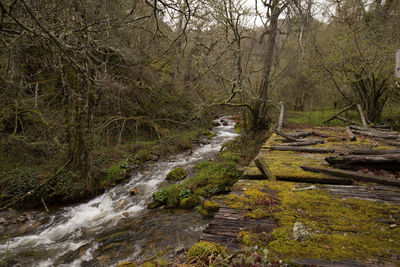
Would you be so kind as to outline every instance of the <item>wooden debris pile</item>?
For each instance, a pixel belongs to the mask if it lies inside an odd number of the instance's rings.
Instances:
[[[283,180],[292,180],[283,174],[285,168],[277,169],[274,165],[287,165],[293,169],[296,168],[309,173],[311,172],[326,175],[320,177],[337,177],[340,184],[342,179],[350,181],[372,182],[385,185],[400,186],[399,176],[400,172],[400,148],[400,133],[389,129],[383,126],[369,127],[366,119],[360,105],[353,104],[343,109],[338,113],[325,121],[328,122],[334,119],[341,119],[340,114],[352,108],[357,107],[361,118],[361,123],[356,122],[345,119],[352,124],[341,130],[342,133],[336,134],[313,130],[307,131],[283,132],[284,105],[282,104],[279,122],[271,141],[263,148],[269,150],[261,152],[254,162],[264,178]],[[296,158],[307,158],[320,159],[320,163],[316,163],[309,165],[303,160],[301,165],[295,165]],[[281,163],[277,160],[273,151],[287,151],[291,153],[296,153],[294,157],[292,154],[282,155]],[[309,182],[302,173],[300,179],[293,177],[293,181],[305,181]],[[318,154],[330,154],[326,157],[316,156],[310,156],[315,153]],[[321,179],[321,183],[326,183],[328,179]],[[335,144],[326,144],[329,139],[329,142],[335,141]],[[376,149],[373,148],[378,146],[384,148]],[[354,145],[349,145],[349,143],[354,143]],[[369,145],[361,146],[366,143]],[[278,135],[280,139],[276,138]]]

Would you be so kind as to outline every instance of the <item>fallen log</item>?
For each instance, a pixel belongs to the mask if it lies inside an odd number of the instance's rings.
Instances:
[[[352,108],[357,104],[353,104],[351,105],[350,105],[344,108],[337,113],[331,117],[324,121],[322,122],[325,123],[326,123],[334,119],[339,115]]]
[[[342,137],[340,137],[328,134],[327,133],[317,132],[314,131],[314,135],[316,136],[329,138],[330,137],[339,138],[337,139],[342,139]]]
[[[345,130],[349,137],[350,141],[356,141],[356,137],[352,131],[351,130],[349,126],[345,127]]]
[[[353,124],[360,125],[362,124],[351,120],[349,120],[349,119],[338,116],[337,115],[336,119],[349,123],[355,125]]]
[[[301,139],[301,141],[285,143],[286,144],[280,144],[276,146],[280,146],[285,147],[288,146],[304,146],[320,144],[324,143],[324,140],[322,139]]]
[[[325,159],[328,163],[332,165],[335,164],[347,164],[345,165],[354,164],[360,164],[367,165],[374,164],[372,165],[385,164],[396,164],[393,166],[395,166],[400,163],[400,154],[383,154],[381,155],[356,155],[338,156],[328,157]]]
[[[314,135],[314,131],[305,131],[303,132],[296,132],[288,133],[288,135],[294,138],[301,138],[310,136]]]
[[[280,136],[283,137],[292,142],[297,142],[301,140],[299,139],[298,139],[294,137],[293,138],[290,134],[284,133],[280,131],[277,131],[276,129],[275,133]]]
[[[300,166],[303,170],[317,173],[321,173],[330,175],[343,178],[348,178],[356,181],[369,182],[400,187],[400,182],[398,179],[389,177],[384,177],[373,175],[360,173],[360,172],[344,170],[333,168],[323,168],[325,169],[306,166]]]
[[[400,149],[378,149],[376,150],[369,149],[365,150],[355,150],[348,153],[351,155],[377,155],[394,154],[400,154]]]
[[[382,134],[392,134],[394,135],[399,134],[398,132],[394,131],[390,131],[388,130],[384,131],[381,129],[367,128],[354,125],[350,125],[350,128],[356,130],[370,132],[374,132]]]
[[[368,125],[369,124],[367,124],[363,110],[360,104],[357,104],[357,107],[359,111],[363,127],[366,127],[367,129]]]
[[[263,158],[259,157],[254,160],[254,161],[257,167],[266,179],[272,180],[276,180],[275,176],[274,175],[271,171],[268,165]]]
[[[268,149],[272,150],[281,151],[293,151],[297,152],[316,153],[334,153],[335,151],[335,149],[322,148],[312,147],[306,147],[288,146],[272,146]]]
[[[353,130],[353,133],[360,135],[371,137],[381,138],[386,139],[400,139],[400,135],[396,135],[383,133],[374,131],[365,131]]]
[[[278,132],[282,131],[284,116],[285,104],[283,103],[282,102],[281,106],[279,118],[278,124],[277,131],[280,131]]]
[[[378,141],[387,145],[400,147],[400,141],[394,141],[383,139],[377,139]]]

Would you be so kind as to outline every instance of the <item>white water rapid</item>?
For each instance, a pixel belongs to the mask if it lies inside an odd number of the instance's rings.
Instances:
[[[50,222],[43,226],[34,234],[22,236],[10,239],[0,245],[0,256],[7,266],[109,266],[110,261],[114,261],[114,266],[123,260],[139,258],[142,252],[144,241],[143,233],[147,231],[158,231],[153,235],[163,235],[163,229],[170,229],[178,217],[184,221],[185,212],[178,213],[174,218],[164,212],[158,222],[151,220],[146,205],[152,199],[152,193],[160,188],[165,181],[166,174],[174,168],[180,166],[187,170],[192,169],[197,162],[205,160],[213,159],[221,148],[224,143],[237,137],[234,128],[234,123],[225,117],[218,119],[219,122],[225,121],[229,122],[213,128],[216,136],[209,140],[209,144],[201,145],[192,151],[176,155],[147,167],[145,171],[134,173],[127,182],[119,185],[86,203],[68,207],[62,209],[51,217]],[[120,258],[114,255],[115,259],[105,259],[106,264],[97,263],[89,264],[99,246],[99,241],[98,237],[114,228],[122,227],[121,221],[128,222],[136,221],[143,218],[152,221],[144,228],[137,227],[137,232],[131,229],[128,235],[130,252]],[[203,227],[201,223],[194,225],[190,222],[187,231],[197,232],[202,231]],[[136,196],[131,196],[128,190],[132,188],[138,188],[140,193]],[[194,222],[199,221],[198,217],[194,217]],[[162,216],[169,219],[164,220]],[[164,227],[163,223],[168,225]]]

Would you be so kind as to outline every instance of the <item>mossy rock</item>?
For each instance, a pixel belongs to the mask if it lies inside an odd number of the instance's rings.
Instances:
[[[185,198],[180,201],[180,207],[184,209],[191,209],[195,207],[197,203],[196,199],[192,197],[187,197],[189,198]]]
[[[197,211],[205,218],[210,218],[214,216],[221,206],[216,202],[212,201],[204,201],[201,206],[197,208]]]
[[[150,262],[146,262],[144,263],[143,263],[141,267],[156,267],[158,266],[154,263]]]
[[[147,206],[148,209],[155,209],[163,205],[161,203],[156,201],[153,201],[147,204]]]
[[[207,139],[210,139],[216,136],[216,133],[215,133],[211,131],[208,131],[210,132],[206,135]]]
[[[135,159],[141,162],[146,162],[152,160],[153,158],[149,151],[144,149],[142,150],[141,150],[135,155]]]
[[[171,171],[167,174],[166,179],[168,181],[179,181],[185,179],[187,175],[186,171],[181,167],[178,167]]]
[[[204,201],[202,204],[202,208],[203,208],[208,211],[213,212],[217,212],[221,206],[221,205],[214,201]]]
[[[201,241],[191,247],[187,254],[189,259],[196,257],[202,257],[206,258],[211,256],[220,254],[225,255],[228,253],[228,249],[225,247],[221,245],[211,242],[203,241]]]
[[[139,267],[139,265],[135,263],[131,262],[121,262],[123,263],[119,263],[118,266],[119,267]]]
[[[203,197],[208,197],[209,195],[209,194],[206,190],[202,188],[199,188],[194,191],[194,195],[200,196]]]

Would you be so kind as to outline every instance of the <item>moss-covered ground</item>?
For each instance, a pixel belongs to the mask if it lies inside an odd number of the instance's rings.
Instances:
[[[270,261],[283,260],[287,262],[299,262],[303,259],[309,259],[335,261],[339,260],[370,261],[396,265],[400,265],[400,206],[355,199],[342,199],[325,190],[323,186],[314,187],[304,184],[276,181],[239,181],[234,187],[235,193],[214,198],[231,208],[248,211],[246,215],[258,220],[267,217],[275,219],[280,226],[271,232],[267,240],[264,233],[251,233],[243,232],[238,236],[244,247],[268,248]],[[305,234],[300,238],[296,238],[294,224],[301,224],[305,230]]]

